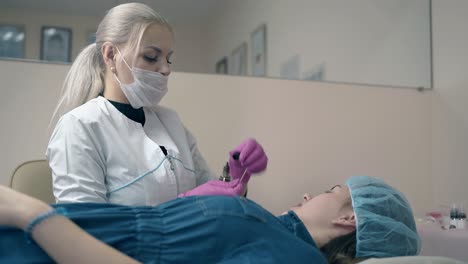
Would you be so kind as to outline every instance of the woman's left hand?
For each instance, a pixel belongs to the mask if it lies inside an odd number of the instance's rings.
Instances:
[[[244,180],[241,183],[240,179],[235,179],[230,182],[226,182],[218,180],[211,180],[184,193],[178,195],[178,197],[195,196],[206,196],[210,195],[225,196],[239,196],[243,194],[245,190],[246,184]]]
[[[9,188],[5,186],[0,185],[0,225],[12,226],[23,229],[27,226],[27,224],[40,214],[49,210],[52,208],[47,204],[39,200],[16,191]]]

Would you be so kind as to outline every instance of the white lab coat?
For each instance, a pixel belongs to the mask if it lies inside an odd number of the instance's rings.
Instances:
[[[111,203],[127,205],[156,205],[175,198],[180,194],[214,178],[212,173],[198,150],[195,139],[183,125],[175,111],[161,106],[150,109],[144,108],[146,121],[144,127],[139,123],[133,121],[125,116],[103,97],[97,97],[64,115],[59,121],[51,137],[46,153],[53,175],[53,190],[57,202],[86,202]],[[160,144],[168,150],[168,157],[175,157],[167,159],[161,149]],[[138,177],[146,173],[147,175],[132,183]],[[160,164],[159,168],[151,173],[147,173],[156,168]]]

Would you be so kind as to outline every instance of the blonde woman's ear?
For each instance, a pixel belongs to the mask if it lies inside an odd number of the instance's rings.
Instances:
[[[116,53],[115,55],[114,45],[110,42],[105,42],[101,47],[101,53],[103,57],[104,62],[110,67],[114,67],[115,65],[115,59]]]

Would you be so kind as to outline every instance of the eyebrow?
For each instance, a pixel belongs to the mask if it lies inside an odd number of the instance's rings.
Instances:
[[[150,48],[155,50],[156,51],[160,53],[162,53],[162,49],[157,46],[153,45],[149,45],[149,46],[144,47],[144,49]],[[172,50],[167,54],[169,55],[173,54],[174,51]]]
[[[342,187],[342,186],[338,184],[339,185],[336,185],[331,188],[330,187],[330,191],[331,191],[337,187],[343,188]]]

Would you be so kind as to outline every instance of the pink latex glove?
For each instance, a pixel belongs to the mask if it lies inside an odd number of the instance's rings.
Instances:
[[[229,173],[232,179],[240,179],[243,175],[243,182],[248,182],[252,173],[258,173],[263,171],[267,168],[268,158],[261,145],[254,139],[250,138],[241,143],[238,147],[233,150],[229,152],[230,156],[229,161]],[[235,160],[233,156],[238,152],[238,160]]]
[[[195,188],[184,193],[178,195],[178,197],[195,196],[220,195],[221,196],[239,196],[244,193],[244,190],[249,179],[242,179],[242,183],[239,178],[235,180],[228,182],[217,180],[211,180]]]

